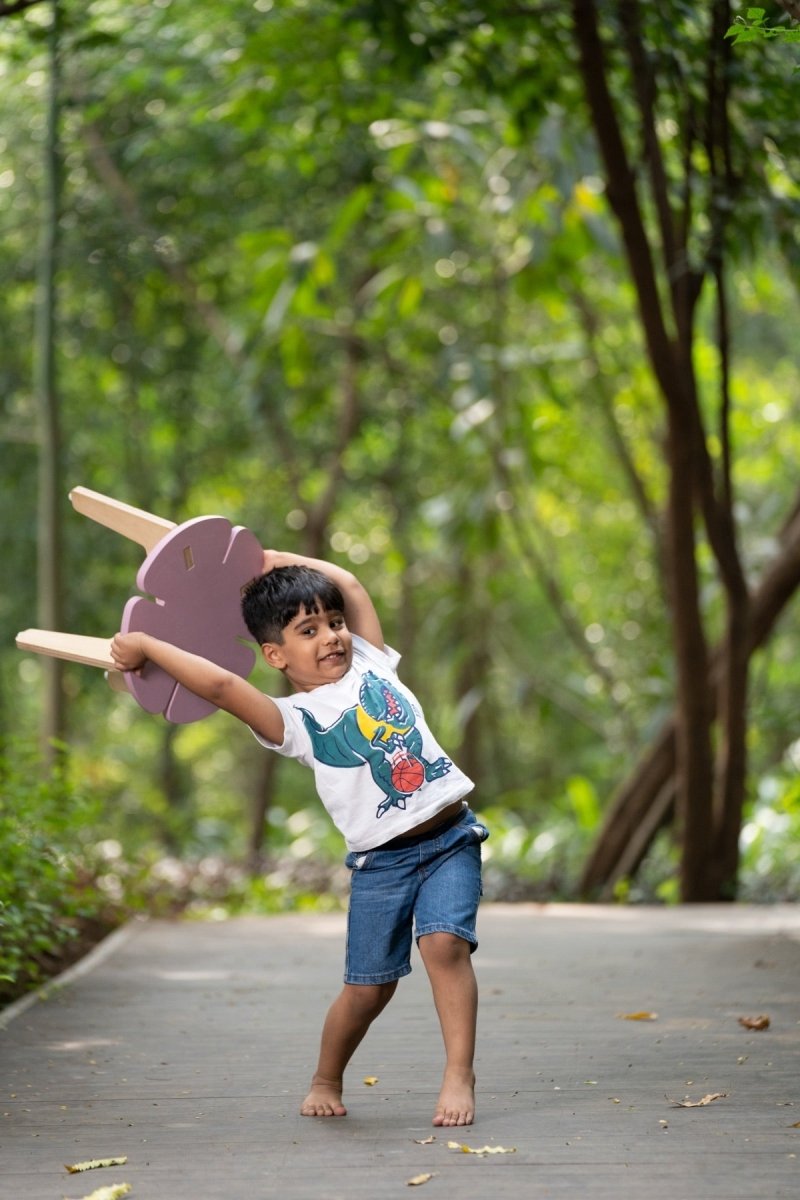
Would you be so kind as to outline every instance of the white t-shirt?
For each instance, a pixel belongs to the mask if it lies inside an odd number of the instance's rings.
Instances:
[[[444,753],[427,726],[417,699],[397,678],[396,667],[400,656],[389,648],[379,650],[357,635],[353,635],[353,661],[342,680],[284,698],[274,698],[284,718],[285,736],[281,746],[255,734],[262,744],[313,769],[318,794],[350,850],[362,851],[377,847],[417,826],[472,790],[475,785]]]

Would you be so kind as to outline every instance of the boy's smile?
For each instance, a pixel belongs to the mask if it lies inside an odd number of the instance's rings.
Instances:
[[[341,611],[321,609],[315,613],[304,609],[284,628],[282,643],[266,643],[262,649],[267,662],[285,672],[293,686],[299,691],[309,691],[342,678],[350,668],[352,657],[352,639]]]

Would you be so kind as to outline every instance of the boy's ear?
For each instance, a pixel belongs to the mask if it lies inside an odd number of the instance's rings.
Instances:
[[[262,654],[264,659],[267,664],[279,670],[284,670],[287,664],[282,646],[277,643],[265,642],[261,647]]]

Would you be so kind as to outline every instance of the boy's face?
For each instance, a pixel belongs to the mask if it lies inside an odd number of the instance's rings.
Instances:
[[[297,691],[309,691],[341,679],[349,669],[352,661],[352,639],[341,611],[325,610],[320,607],[316,613],[304,609],[283,629],[283,643],[264,643],[262,652],[268,664],[284,671]]]

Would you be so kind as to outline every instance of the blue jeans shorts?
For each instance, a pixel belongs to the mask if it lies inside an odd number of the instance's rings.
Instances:
[[[472,952],[477,947],[476,918],[481,892],[481,844],[490,834],[467,807],[452,823],[387,848],[347,853],[346,864],[351,870],[351,890],[346,949],[345,983],[368,985],[390,982],[411,973],[410,956],[413,929],[416,939],[434,932],[449,932],[469,942]]]

